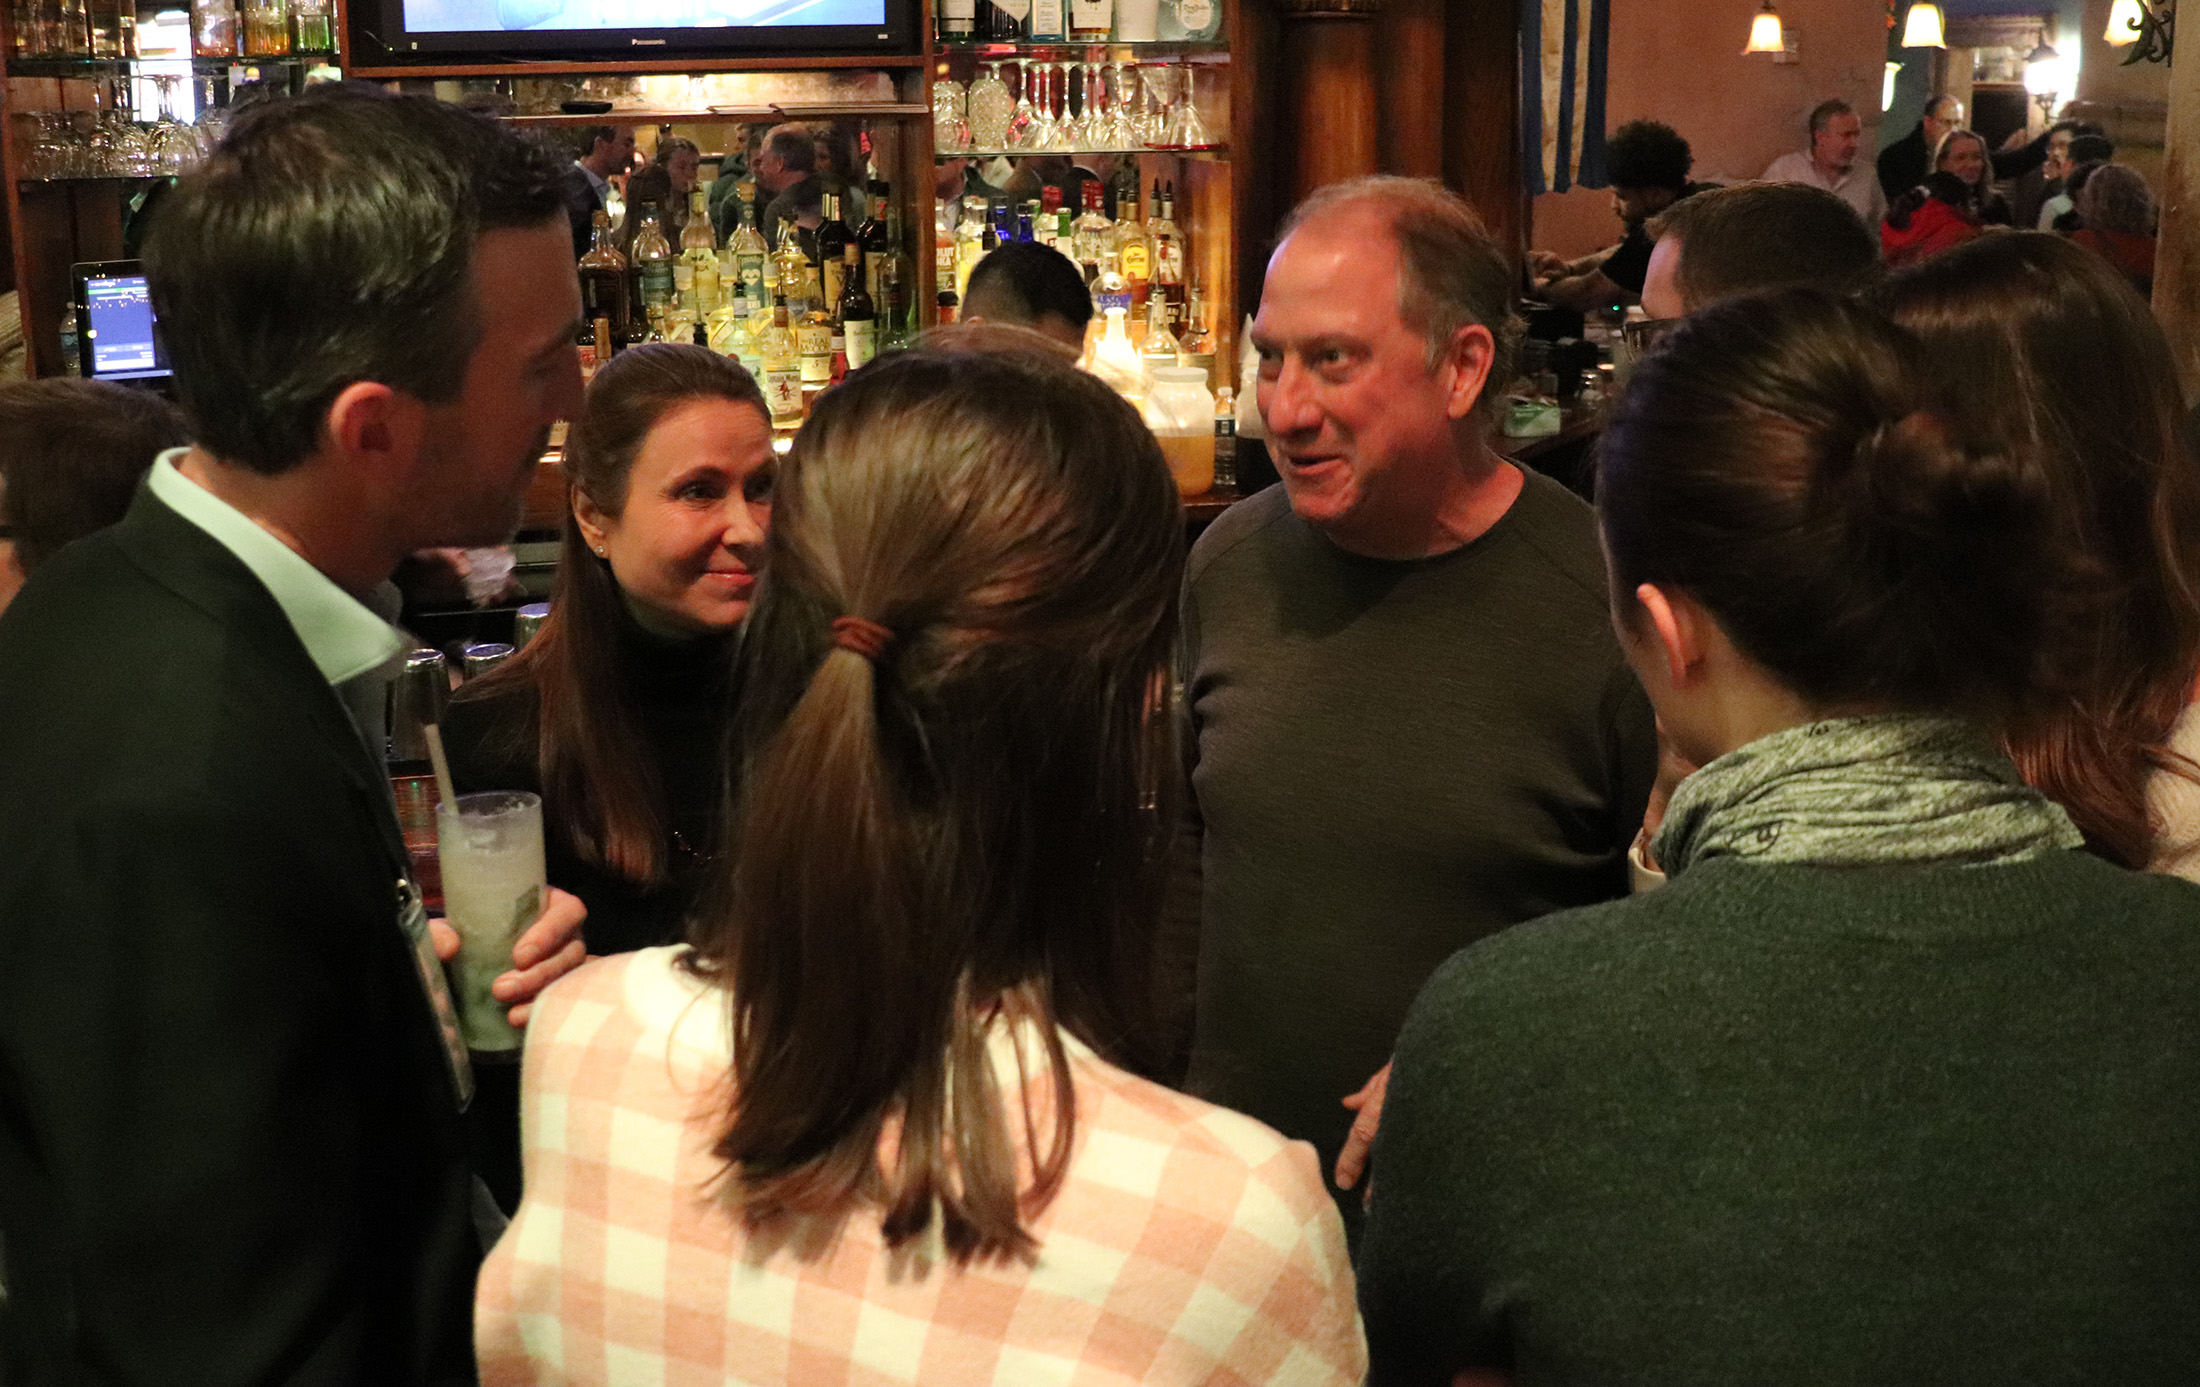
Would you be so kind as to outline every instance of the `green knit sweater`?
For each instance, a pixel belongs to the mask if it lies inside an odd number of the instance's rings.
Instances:
[[[2057,852],[2009,867],[1835,869],[1710,859],[1648,896],[1547,917],[1461,951],[1431,979],[1404,1026],[1373,1166],[1374,1200],[1360,1255],[1360,1292],[1377,1384],[1442,1382],[1462,1364],[1511,1365],[1523,1384],[2200,1383],[2200,887]]]

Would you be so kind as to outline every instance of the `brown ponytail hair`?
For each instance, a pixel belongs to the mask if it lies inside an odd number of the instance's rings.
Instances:
[[[2097,853],[2139,869],[2153,860],[2159,828],[2150,815],[2145,789],[2157,769],[2200,779],[2200,769],[2168,748],[2171,732],[2200,674],[2200,475],[2182,427],[2184,405],[2170,348],[2146,304],[2106,261],[2056,235],[2025,233],[1980,239],[1890,277],[1877,294],[1887,311],[1926,344],[1932,374],[1945,394],[1982,405],[1976,425],[2041,459],[2064,544],[2087,559],[2091,580],[2065,597],[2086,607],[2073,626],[2079,682],[2010,730],[2009,750],[2028,781],[2067,810]]]
[[[1168,667],[1184,548],[1182,514],[1156,443],[1133,409],[1093,378],[1042,354],[987,354],[921,346],[872,365],[820,400],[781,472],[765,573],[743,645],[743,768],[728,877],[693,929],[696,968],[729,991],[734,1041],[732,1112],[715,1151],[729,1163],[728,1200],[752,1227],[846,1215],[858,1201],[880,1204],[886,1241],[900,1247],[938,1220],[956,1260],[1034,1253],[1024,1222],[1054,1195],[1074,1143],[1074,1096],[1057,1022],[1107,1057],[1135,1065],[1150,1037],[1148,964],[1175,801],[1171,719],[1148,716],[1148,691]],[[1046,1075],[1023,1071],[1019,1096],[998,1089],[986,1037],[1000,1017],[1035,1021]],[[833,641],[838,617],[879,623],[893,635],[876,662]],[[1024,1111],[1030,1188],[1006,1119],[1009,1100]]]
[[[1636,585],[1647,582],[1682,588],[1707,608],[1738,647],[1796,693],[1824,708],[1871,707],[1956,713],[2000,728],[2041,680],[2054,678],[2058,613],[2051,599],[2062,580],[2048,521],[2048,486],[2028,456],[1978,446],[1927,392],[1921,350],[1907,334],[1868,309],[1820,289],[1794,289],[1728,300],[1691,316],[1640,365],[1602,441],[1597,499],[1620,612],[1632,614]]]
[[[544,800],[546,831],[560,835],[578,857],[639,885],[658,885],[667,871],[664,791],[617,670],[623,600],[608,563],[591,551],[571,513],[571,493],[584,494],[606,515],[617,517],[626,507],[632,468],[644,441],[659,421],[685,402],[718,398],[752,406],[769,417],[761,391],[742,366],[696,345],[658,343],[629,348],[600,368],[587,388],[580,414],[571,423],[563,459],[569,498],[550,615],[523,651],[460,691],[458,698],[491,697],[518,684],[532,685],[538,712],[533,724],[508,728],[515,752],[532,742]],[[698,748],[698,754],[717,755],[718,748]]]

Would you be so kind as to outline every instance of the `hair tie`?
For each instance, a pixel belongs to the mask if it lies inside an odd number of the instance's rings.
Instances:
[[[845,615],[832,620],[834,646],[851,651],[876,664],[893,640],[895,634],[886,626],[857,616]]]

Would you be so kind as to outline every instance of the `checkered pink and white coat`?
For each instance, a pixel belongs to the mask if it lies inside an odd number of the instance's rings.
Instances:
[[[869,1210],[805,1251],[749,1237],[717,1198],[722,1164],[709,1154],[724,1108],[731,1053],[723,995],[677,968],[678,949],[654,949],[595,962],[562,981],[536,1005],[523,1077],[526,1199],[482,1271],[475,1317],[483,1383],[667,1384],[763,1383],[823,1387],[905,1384],[1353,1384],[1365,1377],[1366,1355],[1341,1223],[1309,1148],[1248,1118],[1129,1076],[1069,1038],[1078,1127],[1063,1188],[1030,1226],[1041,1246],[1036,1264],[992,1261],[958,1269],[932,1246],[889,1254]],[[993,1048],[1011,1095],[1016,1059],[1003,1033]]]

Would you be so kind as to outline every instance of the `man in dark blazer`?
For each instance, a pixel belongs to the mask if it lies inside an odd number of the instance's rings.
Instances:
[[[610,175],[626,171],[632,162],[636,144],[632,128],[605,125],[584,127],[578,134],[579,156],[561,172],[561,191],[570,225],[576,261],[591,248],[593,213],[605,209]]]
[[[1919,124],[1910,133],[1881,151],[1876,159],[1876,173],[1890,203],[1923,183],[1932,170],[1931,162],[1941,140],[1949,132],[1963,126],[1964,108],[1960,99],[1948,94],[1936,94],[1928,100]]]
[[[509,533],[548,427],[577,400],[577,297],[555,163],[489,122],[435,102],[333,88],[241,115],[216,153],[169,198],[146,254],[153,295],[198,444],[163,455],[124,521],[45,564],[0,621],[0,1381],[13,1383],[438,1384],[471,1381],[470,1298],[481,1247],[461,1123],[472,1080],[376,753],[334,688],[400,650],[399,635],[358,601],[415,547],[495,542]],[[521,942],[496,995],[519,1003],[578,962],[579,905],[561,894]]]

